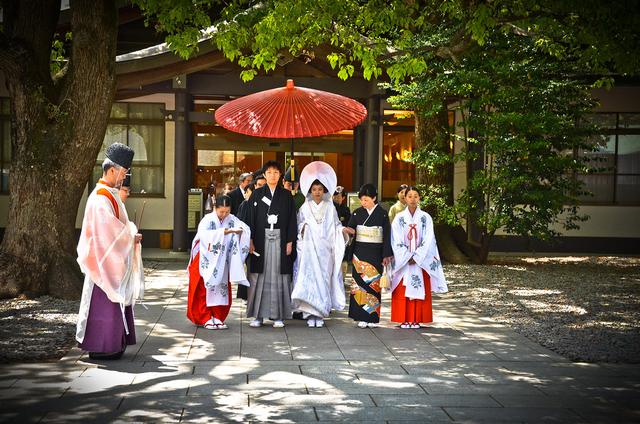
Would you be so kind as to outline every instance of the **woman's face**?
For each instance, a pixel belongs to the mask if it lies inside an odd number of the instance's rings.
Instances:
[[[405,190],[401,190],[397,195],[399,201],[403,203],[405,203]]]
[[[405,198],[407,206],[413,208],[417,207],[419,203],[420,199],[418,192],[411,190],[406,193]]]
[[[215,210],[217,216],[220,221],[224,220],[230,213],[230,209],[231,210],[229,206],[219,206],[221,207],[216,207]]]
[[[281,175],[280,171],[276,168],[275,167],[271,167],[266,170],[264,174],[266,178],[268,186],[273,186],[277,185],[280,180],[281,176]]]
[[[315,184],[317,185],[312,185],[311,190],[310,189],[312,198],[316,203],[320,203],[322,200],[324,193],[324,186],[320,184]]]
[[[375,205],[375,201],[376,197],[371,197],[364,195],[359,198],[362,206],[367,209],[371,209]]]

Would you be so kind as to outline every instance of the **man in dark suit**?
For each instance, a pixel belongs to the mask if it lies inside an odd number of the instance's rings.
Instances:
[[[300,210],[299,209],[305,201],[305,197],[299,190],[299,184],[298,175],[293,174],[295,178],[292,178],[291,166],[286,171],[283,180],[283,186],[286,190],[290,191],[293,196],[296,207],[296,211]]]
[[[348,207],[343,204],[344,198],[345,198],[344,193],[344,187],[340,186],[337,186],[335,191],[333,195],[333,200],[340,222],[343,226],[347,225],[350,218],[351,213]]]
[[[242,173],[239,178],[239,183],[238,187],[228,193],[228,196],[232,199],[231,206],[231,214],[236,215],[238,210],[239,205],[245,200],[244,194],[247,186],[252,183],[253,179],[252,173]]]

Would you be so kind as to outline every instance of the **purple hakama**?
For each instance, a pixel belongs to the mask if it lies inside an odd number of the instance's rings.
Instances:
[[[84,350],[90,352],[100,352],[111,353],[124,351],[127,345],[132,345],[136,344],[135,330],[132,306],[126,306],[124,310],[124,315],[127,321],[128,335],[126,333],[123,321],[123,315],[119,304],[111,302],[107,297],[103,290],[96,285],[93,288],[83,343],[79,343],[79,347]]]

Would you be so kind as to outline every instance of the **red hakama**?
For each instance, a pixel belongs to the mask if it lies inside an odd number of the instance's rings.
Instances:
[[[199,271],[199,263],[200,253],[199,250],[189,265],[189,285],[187,311],[187,316],[195,325],[204,325],[207,321],[213,317],[224,322],[228,315],[230,310],[232,301],[231,290],[231,282],[228,283],[229,302],[227,305],[207,306],[206,301],[206,289],[202,278]]]
[[[425,299],[421,300],[417,299],[413,300],[408,299],[405,295],[405,288],[402,279],[398,284],[392,294],[391,311],[391,321],[399,323],[429,323],[433,322],[432,304],[432,299],[429,275],[422,269],[425,287]]]

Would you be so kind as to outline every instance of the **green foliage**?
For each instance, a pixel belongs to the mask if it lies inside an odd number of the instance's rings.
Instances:
[[[484,158],[484,166],[474,172],[453,205],[447,203],[441,190],[430,192],[426,202],[437,208],[437,219],[451,223],[471,219],[488,238],[500,227],[509,233],[547,240],[557,234],[553,226],[558,223],[566,229],[573,229],[586,218],[579,214],[576,207],[577,197],[584,192],[573,174],[584,170],[584,164],[573,156],[575,150],[589,147],[586,128],[578,126],[579,119],[596,105],[590,95],[591,85],[574,77],[579,71],[578,62],[569,58],[560,60],[541,50],[535,40],[507,33],[494,32],[485,36],[485,48],[470,52],[460,59],[460,65],[449,72],[436,71],[411,84],[394,86],[400,94],[390,100],[404,107],[423,108],[425,104],[444,97],[461,99],[456,106],[463,119],[456,132],[452,130],[451,137],[457,137],[465,142],[465,149],[453,157],[442,152],[417,150],[415,158],[416,165],[431,172],[446,161],[473,161]],[[425,116],[433,116],[438,109],[422,109]],[[442,61],[434,68],[450,66],[449,61]]]
[[[72,40],[72,32],[67,32],[64,37],[64,39],[60,38],[59,34],[54,34],[52,45],[50,59],[51,57],[51,62],[50,67],[51,75],[57,75],[64,67],[68,60],[68,55],[67,55],[65,46]]]
[[[203,35],[203,31],[209,28],[213,24],[210,15],[211,10],[217,2],[213,0],[132,0],[132,4],[137,5],[147,17],[145,24],[149,26],[153,26],[158,33],[165,34],[165,41],[174,52],[184,59],[191,57],[198,49],[198,42]]]
[[[453,156],[438,142],[425,143],[414,155],[415,165],[431,173],[443,172],[448,162],[466,161],[469,165],[482,161],[453,205],[448,200],[447,185],[427,184],[427,205],[435,210],[437,220],[453,223],[466,219],[476,223],[488,238],[500,227],[511,233],[546,239],[553,236],[555,223],[569,230],[585,219],[575,206],[582,189],[573,174],[586,166],[572,154],[579,148],[587,148],[588,130],[576,127],[581,117],[595,106],[588,91],[592,87],[612,87],[615,75],[637,75],[640,69],[640,20],[634,0],[603,2],[599,0],[496,0],[491,2],[452,0],[407,1],[403,0],[232,0],[219,4],[211,0],[132,0],[149,16],[155,16],[157,30],[167,33],[170,46],[184,58],[193,53],[202,29],[215,22],[215,42],[229,60],[237,62],[243,69],[240,77],[247,82],[260,72],[274,70],[282,53],[312,61],[319,51],[342,80],[354,76],[359,71],[367,79],[388,75],[387,89],[398,94],[389,100],[399,107],[416,110],[427,119],[435,117],[445,102],[456,104],[463,117],[457,130],[444,131],[437,136],[463,139],[465,149]]]

